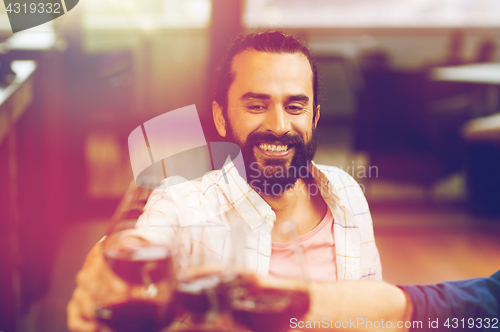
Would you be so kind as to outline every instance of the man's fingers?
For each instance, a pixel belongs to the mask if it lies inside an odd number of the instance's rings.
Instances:
[[[67,320],[68,330],[72,332],[98,332],[98,324],[94,320],[90,320],[83,315],[78,304],[73,300],[68,303],[67,310]]]
[[[99,331],[99,324],[95,316],[96,305],[103,301],[107,301],[113,298],[120,298],[122,301],[127,296],[129,288],[127,284],[122,280],[114,275],[105,262],[102,255],[102,248],[101,243],[97,243],[93,248],[88,255],[81,271],[77,274],[76,279],[77,286],[67,307],[67,323],[69,331],[80,331],[84,332],[91,331]]]
[[[283,278],[277,277],[270,275],[258,275],[257,278],[258,285],[262,287],[269,288],[293,289],[303,289],[306,284],[299,279],[289,278]]]

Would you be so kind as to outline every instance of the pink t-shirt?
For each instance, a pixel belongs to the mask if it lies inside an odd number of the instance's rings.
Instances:
[[[323,220],[310,232],[298,238],[298,241],[301,245],[304,258],[310,279],[316,281],[337,281],[336,270],[336,256],[334,236],[333,217],[329,209]],[[269,273],[276,276],[283,277],[300,277],[301,273],[300,268],[297,262],[293,246],[289,243],[272,243],[272,252],[270,262]]]

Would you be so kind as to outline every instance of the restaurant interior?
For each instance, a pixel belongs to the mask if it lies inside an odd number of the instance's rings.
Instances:
[[[240,33],[278,29],[303,39],[313,53],[320,75],[321,117],[318,124],[318,147],[314,162],[339,167],[358,181],[370,206],[376,243],[380,253],[384,280],[394,284],[422,284],[489,276],[500,268],[500,2],[491,0],[81,0],[72,10],[50,22],[13,34],[4,4],[0,4],[0,319],[0,331],[44,332],[66,331],[66,306],[75,287],[75,277],[91,247],[104,235],[113,214],[134,178],[128,151],[128,135],[146,120],[195,103],[207,142],[220,141],[212,121],[211,100],[217,68],[230,41]]]

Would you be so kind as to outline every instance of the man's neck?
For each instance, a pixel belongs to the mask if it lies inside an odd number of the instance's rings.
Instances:
[[[304,195],[303,190],[306,185],[305,181],[301,178],[299,178],[293,187],[289,189],[279,196],[273,195],[266,195],[262,194],[263,199],[270,205],[277,215],[281,212],[291,210],[289,209],[293,207],[302,199]]]
[[[313,178],[309,178],[303,179],[299,178],[294,187],[290,189],[280,196],[268,196],[262,195],[263,199],[271,206],[276,215],[276,219],[272,234],[274,242],[287,242],[287,235],[282,233],[280,225],[287,220],[292,220],[296,223],[297,231],[299,236],[306,234],[314,228],[322,219],[325,215],[327,210],[327,206],[320,193]]]

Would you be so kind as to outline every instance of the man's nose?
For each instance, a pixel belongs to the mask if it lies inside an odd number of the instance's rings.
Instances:
[[[291,124],[288,118],[288,114],[285,109],[281,106],[276,106],[267,112],[268,116],[266,117],[264,126],[266,130],[272,132],[277,136],[283,135],[291,130]]]

